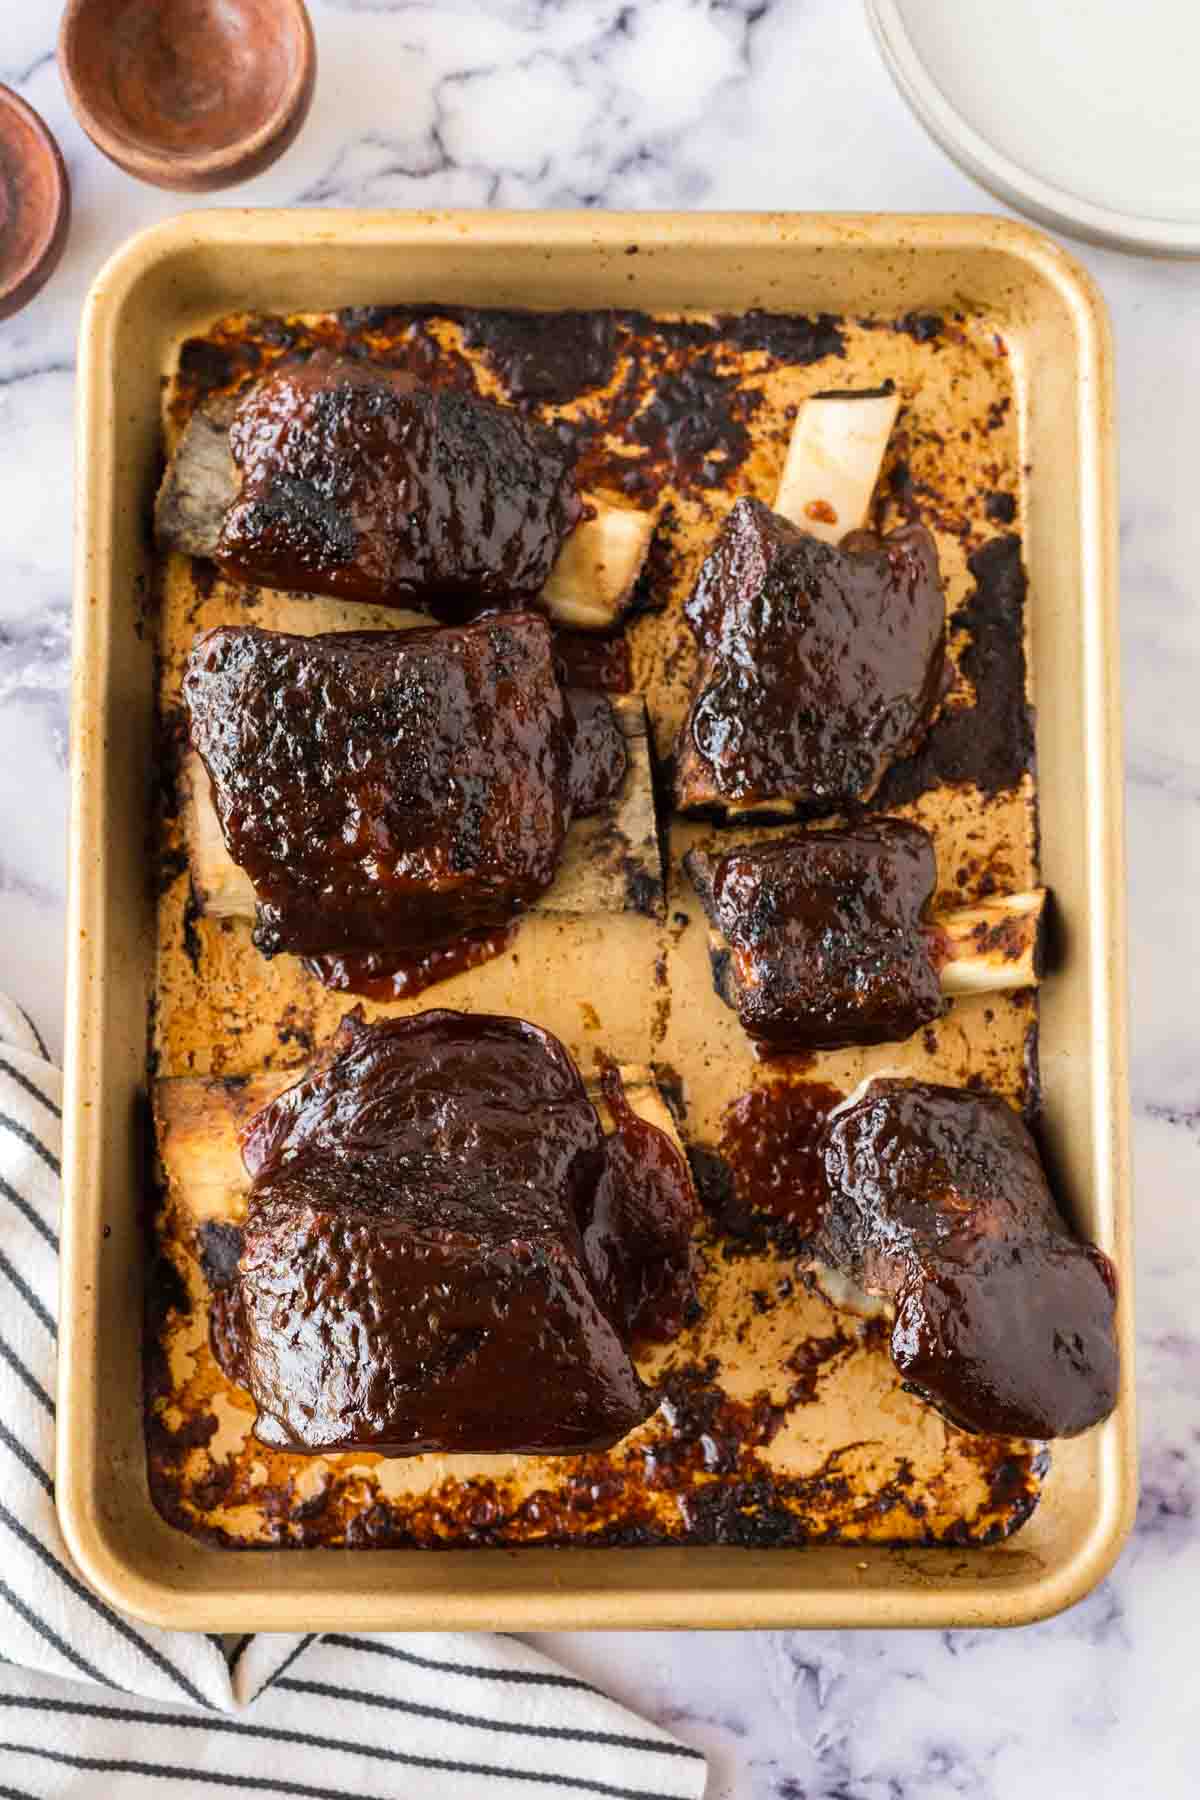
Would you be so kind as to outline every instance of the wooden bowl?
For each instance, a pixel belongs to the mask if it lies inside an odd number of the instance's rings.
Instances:
[[[133,176],[165,188],[183,191],[213,190],[244,181],[264,170],[290,146],[307,116],[314,88],[316,56],[311,24],[302,0],[70,0],[63,15],[57,55],[68,98],[85,132],[108,157]]]
[[[70,210],[69,182],[58,144],[39,115],[19,95],[0,85],[0,319],[10,316],[29,302],[49,279],[61,256],[67,236]]]

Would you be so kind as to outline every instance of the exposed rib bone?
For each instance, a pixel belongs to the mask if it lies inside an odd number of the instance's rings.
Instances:
[[[605,630],[614,627],[628,609],[648,553],[656,522],[654,514],[610,506],[591,500],[596,517],[583,521],[570,535],[556,560],[541,596],[551,617],[564,626],[584,630]]]
[[[1040,888],[1025,893],[996,897],[973,906],[934,916],[926,930],[927,942],[944,992],[950,995],[1021,989],[1039,983],[1042,975],[1044,926],[1047,890]]]
[[[836,543],[849,532],[865,526],[882,463],[900,405],[897,394],[846,395],[809,397],[799,408],[773,510],[800,529],[827,542]]]

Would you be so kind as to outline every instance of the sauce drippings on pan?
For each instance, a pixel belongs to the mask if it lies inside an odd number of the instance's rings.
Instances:
[[[487,363],[500,377],[514,401],[557,404],[569,401],[582,392],[609,385],[616,370],[616,314],[605,311],[564,311],[553,313],[500,309],[454,309],[445,314],[459,321],[467,347],[482,350]]]
[[[826,1186],[817,1142],[829,1113],[844,1097],[838,1089],[823,1083],[778,1081],[754,1088],[733,1101],[724,1116],[720,1153],[732,1170],[737,1200],[745,1208],[788,1220],[805,1236],[817,1228],[826,1200]]]
[[[504,954],[517,936],[517,922],[497,928],[469,932],[447,944],[408,951],[327,954],[304,958],[305,967],[328,989],[382,1002],[413,998],[431,987]]]

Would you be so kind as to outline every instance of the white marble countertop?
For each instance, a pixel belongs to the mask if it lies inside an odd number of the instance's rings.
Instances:
[[[1143,1494],[1137,1533],[1111,1580],[1065,1617],[1015,1633],[588,1634],[538,1640],[564,1661],[712,1754],[711,1800],[1006,1800],[1039,1789],[1066,1799],[1115,1793],[1180,1800],[1195,1794],[1196,1661],[1188,1630],[1200,1598],[1200,1343],[1196,1196],[1200,1193],[1200,996],[1192,908],[1200,898],[1200,527],[1195,485],[1200,424],[1200,267],[1083,249],[1115,316],[1121,403],[1123,631],[1128,783]],[[854,0],[315,0],[321,70],[310,124],[280,165],[233,195],[239,203],[998,210],[934,148],[893,92]],[[67,255],[50,288],[0,333],[0,978],[60,1049],[70,580],[72,361],[81,298],[103,259],[124,237],[185,203],[125,178],[88,145],[67,110],[51,52],[58,8],[47,0],[5,6],[0,78],[25,94],[58,133],[73,181],[75,212]]]

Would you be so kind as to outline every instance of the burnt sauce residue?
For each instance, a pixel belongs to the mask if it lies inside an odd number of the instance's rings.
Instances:
[[[960,669],[973,686],[974,698],[967,706],[947,704],[915,755],[888,770],[872,805],[881,813],[910,802],[942,782],[973,783],[987,796],[1015,787],[1034,764],[1033,722],[1027,698],[1024,640],[1024,612],[1027,586],[1019,536],[1009,533],[990,540],[967,559],[976,587],[951,619],[951,629],[965,632],[968,640],[960,656]]]
[[[766,366],[802,366],[845,355],[841,324],[828,314],[810,318],[758,311],[710,320],[661,320],[636,311],[542,313],[420,305],[347,309],[314,321],[258,315],[233,317],[183,347],[174,408],[181,421],[207,395],[240,385],[282,359],[307,358],[319,351],[386,365],[439,387],[478,392],[479,383],[469,356],[442,348],[429,327],[439,320],[458,326],[464,348],[477,351],[512,405],[550,424],[575,462],[579,487],[607,487],[649,506],[668,482],[682,488],[719,486],[742,465],[751,447],[748,425],[762,400],[759,388],[742,380],[745,352],[761,352]],[[595,394],[598,403],[570,420],[554,414],[556,406]]]
[[[314,1459],[253,1442],[236,1269],[242,1233],[225,1220],[197,1227],[177,1196],[165,1198],[148,1285],[144,1368],[149,1481],[159,1513],[194,1536],[229,1547],[720,1544],[768,1547],[823,1542],[988,1544],[1016,1530],[1035,1508],[1048,1458],[1032,1444],[947,1430],[929,1455],[929,1409],[902,1392],[888,1357],[886,1326],[828,1308],[804,1273],[821,1198],[814,1135],[841,1091],[799,1077],[799,1057],[735,1100],[707,1143],[694,1104],[682,1127],[700,1208],[684,1278],[656,1285],[649,1264],[622,1285],[636,1321],[635,1366],[653,1394],[653,1416],[610,1450],[522,1461],[511,1475],[449,1476],[423,1487],[424,1471],[365,1452]],[[569,314],[381,304],[318,317],[232,316],[184,345],[169,410],[178,426],[205,397],[239,392],[277,365],[304,363],[319,351],[409,374],[438,390],[500,397],[555,440],[578,494],[614,493],[658,511],[659,524],[627,628],[608,637],[554,632],[552,666],[559,687],[620,695],[647,684],[647,642],[661,658],[666,684],[686,673],[691,639],[679,611],[700,560],[697,520],[709,520],[707,548],[732,497],[746,491],[769,502],[761,448],[781,454],[793,414],[771,385],[780,371],[813,367],[802,392],[864,386],[856,359],[863,326],[878,334],[906,396],[885,479],[879,529],[921,520],[968,550],[975,587],[950,624],[971,704],[956,712],[956,692],[919,753],[889,770],[870,810],[885,812],[941,783],[972,783],[1003,802],[1033,761],[1021,642],[1024,598],[1013,462],[1001,372],[986,414],[962,420],[975,440],[957,473],[919,399],[924,371],[943,381],[972,326],[960,313],[857,322],[769,313],[664,321],[633,310]],[[271,990],[271,1048],[223,1045],[241,1074],[312,1049],[315,1006],[299,984],[286,1008]],[[368,957],[335,959],[321,978],[385,1001],[417,993],[421,970]],[[689,1224],[667,1166],[662,1190],[643,1184],[634,1123],[622,1230],[645,1193],[659,1231]],[[987,843],[938,876],[973,893],[1012,888],[1000,848]],[[183,968],[162,1072],[183,1073],[181,1015],[220,975]],[[1023,1094],[1037,1104],[1036,996],[1030,993]],[[855,1402],[830,1439],[829,1386],[849,1380]],[[436,958],[496,954],[486,929],[466,944],[435,949]],[[190,620],[214,591],[212,566],[195,564]],[[176,897],[187,873],[178,854],[162,878]],[[695,1072],[670,1042],[680,1091]],[[890,1415],[904,1421],[895,1441],[873,1441]]]
[[[686,483],[716,485],[727,470],[742,464],[751,449],[748,423],[761,403],[761,395],[732,383],[711,351],[692,356],[680,369],[663,377],[649,403],[630,421],[629,436],[647,453],[645,462],[656,468],[669,463],[682,472]],[[621,483],[632,496],[641,491],[653,493],[653,482],[645,479],[645,467],[641,463]]]
[[[553,314],[497,309],[484,311],[462,311],[452,314],[462,326],[464,344],[483,351],[485,362],[500,376],[511,398],[517,401],[563,403],[586,391],[607,386],[615,374],[617,355],[617,326],[615,314],[606,312],[564,311]]]
[[[207,1474],[181,1498],[180,1468],[211,1443],[218,1422],[202,1414],[172,1432],[152,1405],[150,1477],[155,1504],[168,1520],[213,1544],[240,1549],[246,1542],[206,1515],[251,1504],[264,1524],[264,1547],[307,1548],[338,1546],[360,1549],[515,1546],[640,1547],[674,1543],[775,1548],[839,1541],[984,1544],[998,1542],[1024,1522],[1036,1505],[1048,1458],[1040,1448],[1000,1438],[957,1438],[958,1453],[979,1483],[983,1497],[973,1518],[946,1517],[946,1496],[926,1491],[902,1456],[884,1479],[864,1479],[864,1445],[855,1442],[829,1451],[804,1475],[788,1475],[774,1465],[771,1452],[781,1433],[819,1398],[819,1382],[857,1353],[884,1354],[882,1327],[830,1315],[826,1330],[807,1336],[783,1354],[776,1387],[741,1397],[727,1392],[716,1356],[672,1361],[656,1383],[657,1413],[647,1426],[612,1452],[556,1458],[553,1481],[533,1488],[502,1477],[446,1478],[424,1493],[389,1498],[379,1487],[370,1457],[356,1457],[350,1471],[333,1461],[323,1465],[318,1483],[299,1488],[293,1467],[277,1466],[266,1449],[254,1480],[234,1458],[210,1458]],[[161,1363],[148,1387],[148,1400],[163,1392]]]

